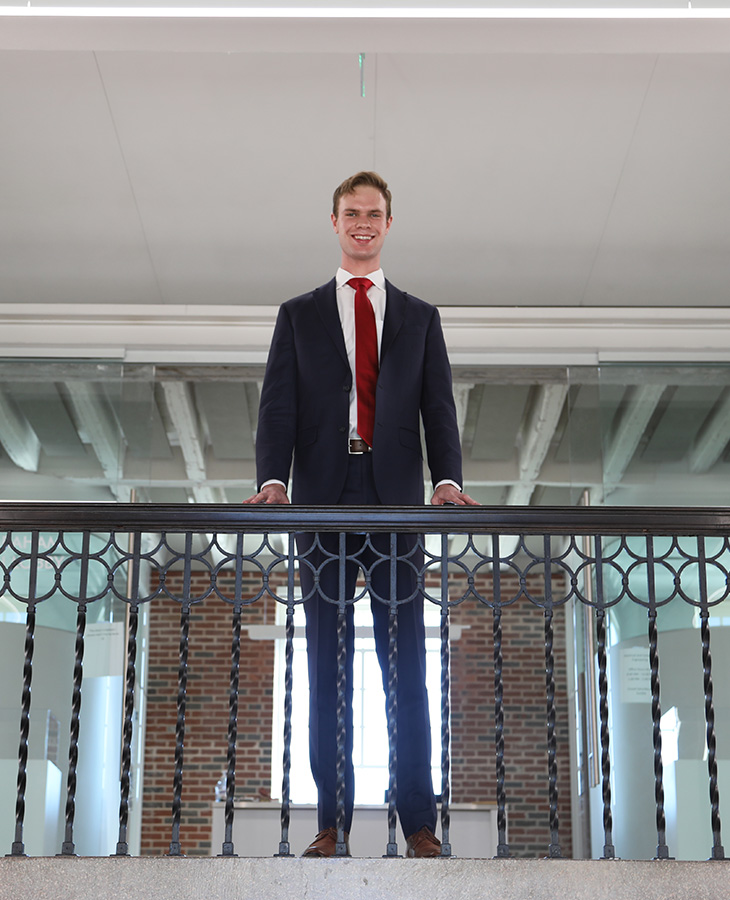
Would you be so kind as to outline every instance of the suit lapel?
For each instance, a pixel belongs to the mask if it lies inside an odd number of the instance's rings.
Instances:
[[[406,297],[401,291],[386,280],[386,305],[380,355],[381,363],[402,325],[404,320],[406,304]]]
[[[313,291],[314,301],[325,329],[349,369],[349,365],[337,305],[335,279],[331,281]]]

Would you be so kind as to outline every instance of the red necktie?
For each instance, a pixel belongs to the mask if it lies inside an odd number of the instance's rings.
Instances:
[[[373,282],[366,278],[352,278],[346,283],[355,289],[354,309],[355,315],[356,355],[357,425],[357,432],[368,445],[372,446],[373,440],[375,409],[375,392],[378,374],[378,354],[375,315],[367,293]]]

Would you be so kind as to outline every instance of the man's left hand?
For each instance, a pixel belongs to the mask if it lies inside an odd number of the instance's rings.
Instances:
[[[438,505],[451,504],[458,505],[481,505],[468,495],[462,492],[454,485],[446,483],[438,486],[435,491],[431,499],[431,505]]]

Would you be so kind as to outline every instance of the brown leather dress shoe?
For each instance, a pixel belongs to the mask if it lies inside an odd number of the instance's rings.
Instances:
[[[336,855],[337,835],[337,829],[334,827],[329,827],[319,832],[314,839],[306,849],[302,855],[303,857],[318,858],[334,857]],[[346,831],[344,835],[347,852],[346,856],[350,856],[349,839],[349,835]]]
[[[439,857],[441,854],[441,843],[428,826],[424,826],[419,831],[407,838],[407,849],[406,856],[410,858],[416,858]]]

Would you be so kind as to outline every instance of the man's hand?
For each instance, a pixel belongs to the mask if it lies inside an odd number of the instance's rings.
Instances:
[[[431,499],[431,505],[438,505],[451,504],[458,505],[480,505],[477,501],[470,497],[469,495],[459,491],[457,487],[448,483],[438,485]]]
[[[289,504],[289,499],[283,485],[276,483],[271,483],[264,486],[261,491],[242,502],[246,504]]]

